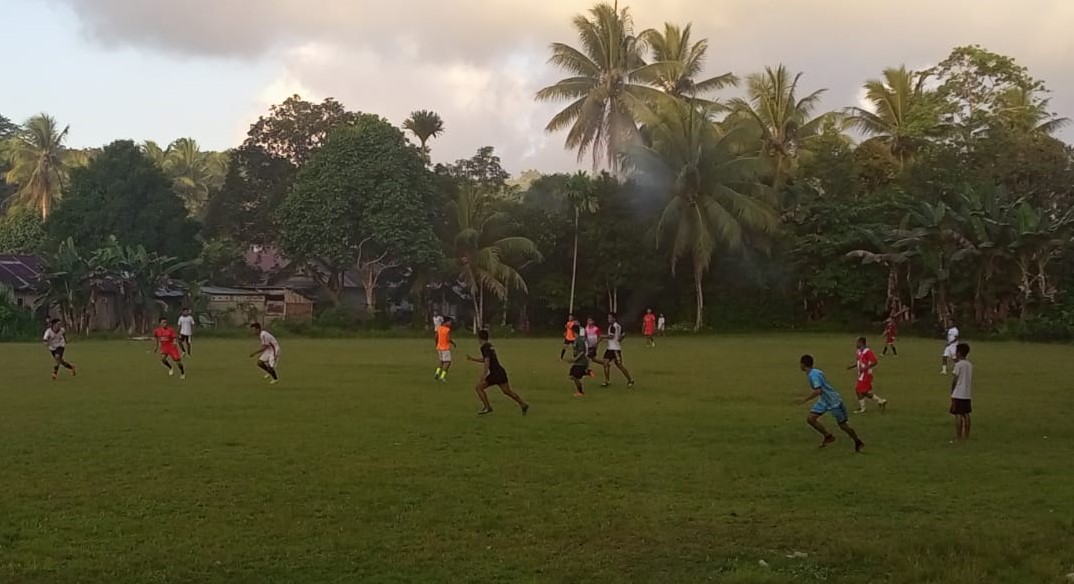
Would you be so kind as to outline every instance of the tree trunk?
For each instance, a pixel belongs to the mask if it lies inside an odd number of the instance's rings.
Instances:
[[[572,272],[569,303],[569,313],[573,314],[574,310],[574,306],[578,255],[579,225],[579,221],[580,213],[578,209],[575,209],[574,235],[573,250]]]
[[[703,288],[702,284],[703,280],[703,273],[700,267],[695,267],[694,273],[696,302],[696,314],[694,330],[696,332],[700,331],[703,325],[703,315],[704,307]]]

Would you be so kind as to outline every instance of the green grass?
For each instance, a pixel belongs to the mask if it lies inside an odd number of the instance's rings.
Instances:
[[[1074,568],[1074,444],[1069,347],[1013,344],[975,344],[974,440],[952,446],[953,425],[947,413],[949,378],[937,375],[939,342],[907,341],[901,358],[881,361],[877,390],[892,401],[888,411],[851,418],[869,447],[857,456],[845,436],[824,452],[793,399],[808,393],[796,358],[810,350],[846,398],[851,398],[852,337],[786,335],[669,339],[654,351],[628,340],[626,355],[640,382],[634,390],[592,388],[584,400],[573,399],[556,340],[505,340],[497,345],[516,388],[534,407],[526,419],[502,395],[492,395],[496,414],[480,419],[471,388],[479,367],[459,359],[446,386],[433,383],[430,340],[283,340],[282,385],[268,387],[246,356],[256,341],[206,340],[197,345],[186,383],[167,377],[141,342],[72,343],[68,357],[80,366],[80,377],[48,381],[49,358],[41,346],[0,345],[0,493],[0,582],[228,582],[438,582],[1019,583],[1062,582]]]

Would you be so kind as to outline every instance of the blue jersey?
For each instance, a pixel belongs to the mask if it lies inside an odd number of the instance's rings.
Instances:
[[[817,405],[827,409],[837,408],[843,404],[841,396],[834,387],[832,387],[821,370],[814,368],[809,371],[808,376],[809,384],[812,389],[822,391],[818,400]]]

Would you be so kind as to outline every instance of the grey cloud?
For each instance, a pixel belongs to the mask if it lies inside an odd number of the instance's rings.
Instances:
[[[532,102],[533,93],[559,74],[544,63],[550,41],[574,42],[569,18],[593,5],[587,0],[399,0],[391,2],[360,0],[44,0],[70,5],[91,37],[109,45],[128,45],[190,55],[279,59],[284,74],[320,96],[335,96],[354,109],[377,112],[399,123],[410,109],[433,108],[445,117],[449,132],[434,145],[434,156],[450,159],[465,156],[482,144],[495,144],[512,170],[574,167],[574,155],[562,151],[562,136],[545,136],[541,129],[555,107]],[[915,68],[939,61],[956,45],[976,43],[1015,57],[1054,90],[1053,108],[1074,118],[1074,75],[1064,62],[1074,46],[1074,3],[1049,0],[868,0],[638,0],[630,2],[638,28],[660,26],[664,21],[693,22],[696,34],[710,38],[710,70],[744,74],[781,61],[804,74],[805,89],[828,88],[826,108],[854,105],[862,81],[877,76],[884,67],[904,64]],[[293,56],[295,47],[315,47],[316,58]]]

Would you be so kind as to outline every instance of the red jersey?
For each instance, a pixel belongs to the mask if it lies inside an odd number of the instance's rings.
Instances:
[[[645,314],[643,318],[643,331],[645,335],[650,336],[655,332],[656,322],[656,315],[649,313],[651,314]]]
[[[894,342],[895,338],[896,340],[898,325],[894,320],[886,324],[885,332],[885,336],[888,343]]]
[[[174,329],[170,327],[159,327],[154,330],[154,337],[159,340],[161,351],[164,352],[175,348],[176,332]]]
[[[878,363],[877,355],[869,348],[865,348],[857,351],[857,363],[858,377],[856,387],[857,392],[867,392],[872,389],[873,379],[873,372],[872,367]]]

